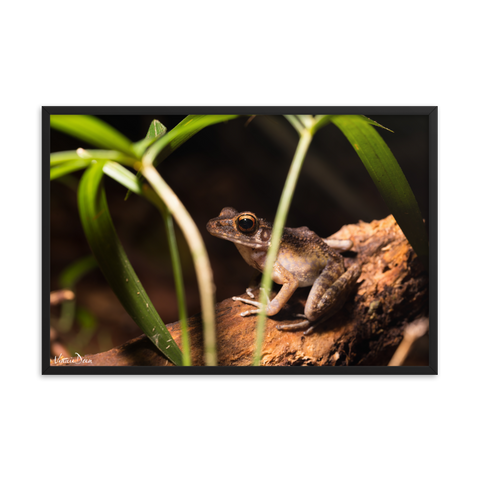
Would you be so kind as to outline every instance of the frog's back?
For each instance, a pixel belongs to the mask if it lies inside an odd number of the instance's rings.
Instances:
[[[298,228],[285,228],[283,233],[279,252],[277,260],[281,265],[296,276],[300,283],[300,286],[311,286],[319,274],[325,267],[327,263],[332,257],[341,261],[344,259],[332,249],[314,232],[305,227]]]
[[[313,231],[307,227],[291,228],[286,227],[282,236],[281,244],[288,245],[291,249],[299,254],[312,252],[319,257],[328,256],[338,257],[340,255],[334,250],[321,238]]]

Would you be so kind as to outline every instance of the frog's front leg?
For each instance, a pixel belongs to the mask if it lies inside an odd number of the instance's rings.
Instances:
[[[279,264],[275,263],[272,275],[272,279],[277,283],[282,284],[282,287],[273,300],[267,300],[266,316],[272,316],[277,314],[285,305],[298,287],[298,282],[293,274],[292,274]],[[240,301],[247,304],[252,305],[258,308],[250,310],[241,313],[241,316],[246,316],[259,313],[261,308],[262,303],[240,297],[232,297],[233,300]],[[247,288],[247,294],[252,297],[252,295]]]
[[[338,267],[330,268],[327,267],[317,279],[311,289],[305,308],[305,321],[294,324],[277,326],[277,330],[292,331],[302,330],[307,327],[303,335],[310,335],[318,325],[329,318],[340,310],[353,289],[361,273],[361,267],[358,265],[354,265],[338,277]],[[334,278],[337,271],[337,279]]]

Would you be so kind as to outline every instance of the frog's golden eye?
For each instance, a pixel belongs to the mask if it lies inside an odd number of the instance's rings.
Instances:
[[[238,228],[242,233],[249,234],[254,234],[257,230],[258,224],[257,219],[254,215],[250,214],[241,214],[237,219],[237,224]]]

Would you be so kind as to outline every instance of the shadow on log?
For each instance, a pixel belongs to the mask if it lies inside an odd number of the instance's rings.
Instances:
[[[275,328],[283,321],[291,322],[297,313],[302,313],[310,288],[298,289],[284,310],[274,317],[267,320],[261,364],[266,366],[387,365],[403,335],[406,326],[420,315],[428,315],[428,276],[393,217],[389,216],[382,220],[345,226],[329,238],[350,239],[354,242],[353,250],[345,255],[346,268],[357,262],[363,265],[357,288],[340,312],[319,326],[311,336],[305,336],[300,332],[281,332]],[[216,304],[218,363],[224,366],[247,366],[251,364],[254,350],[256,321],[254,316],[241,317],[240,313],[252,307],[229,299]],[[165,366],[172,365],[144,335],[106,352],[84,357],[89,363],[68,363],[63,365],[102,366]],[[193,365],[203,365],[203,345],[201,318],[197,314],[188,320]],[[178,322],[167,325],[175,341],[181,346],[180,326]]]

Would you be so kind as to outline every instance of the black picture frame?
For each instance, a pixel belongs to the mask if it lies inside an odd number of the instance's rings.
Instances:
[[[439,374],[438,338],[438,277],[439,273],[438,256],[439,241],[438,236],[439,154],[439,105],[430,105],[150,105],[42,105],[41,110],[41,153],[42,157],[41,178],[41,269],[42,273],[41,292],[41,374],[54,375],[143,374],[181,375],[186,374],[263,374],[364,375],[412,375],[419,374],[424,375]],[[186,367],[169,368],[165,367],[97,367],[77,366],[73,368],[58,368],[50,365],[49,351],[50,347],[49,331],[50,321],[49,289],[50,285],[50,208],[49,167],[50,145],[50,114],[125,115],[151,115],[225,114],[229,113],[267,115],[302,114],[319,114],[360,114],[368,116],[383,115],[428,115],[429,155],[429,238],[430,245],[429,300],[430,325],[429,330],[429,366],[410,367],[406,366],[397,367],[367,366],[306,368],[294,367]]]

